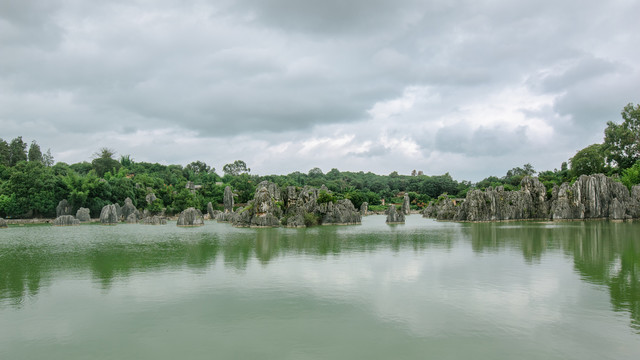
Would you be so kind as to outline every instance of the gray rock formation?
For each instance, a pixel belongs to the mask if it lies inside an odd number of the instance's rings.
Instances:
[[[232,189],[228,186],[226,186],[224,190],[223,200],[224,206],[224,212],[233,212],[234,201]]]
[[[368,202],[364,202],[361,204],[360,211],[361,216],[366,216],[368,213]]]
[[[116,204],[113,204],[109,205],[105,205],[102,210],[100,216],[100,222],[103,224],[110,225],[114,225],[118,223],[120,218],[118,214]]]
[[[490,187],[483,191],[477,190],[469,191],[463,202],[456,204],[453,200],[440,198],[425,209],[423,213],[424,217],[434,217],[440,220],[479,221],[520,220],[528,219],[559,220],[601,219],[622,220],[640,217],[640,186],[634,186],[631,192],[622,184],[611,179],[601,174],[587,176],[583,175],[573,184],[564,183],[553,188],[550,200],[547,196],[547,191],[543,184],[536,178],[525,177],[521,182],[521,189],[517,191],[506,191],[500,186],[495,189]]]
[[[386,223],[391,224],[404,224],[405,222],[405,215],[401,210],[399,213],[396,209],[395,205],[391,204],[389,208],[387,214]]]
[[[59,216],[54,220],[53,225],[58,226],[70,226],[79,225],[80,221],[73,216],[71,215],[63,215]]]
[[[639,192],[635,186],[630,193],[624,185],[609,178],[602,174],[588,176],[584,175],[579,177],[575,183],[571,185],[565,183],[553,189],[550,211],[553,220],[566,219],[589,219],[606,218],[614,220],[624,220],[638,217],[638,198],[633,196],[634,192]]]
[[[1,218],[0,219],[0,228],[6,228],[8,227],[7,222],[5,219]]]
[[[81,222],[90,222],[91,218],[90,217],[90,210],[87,208],[80,207],[76,213],[76,219],[77,219]]]
[[[122,207],[117,203],[114,204],[114,205],[116,209],[116,212],[118,220],[119,221],[123,219]]]
[[[133,212],[126,217],[125,222],[130,224],[134,224],[138,223],[139,218],[138,216],[138,212]]]
[[[191,207],[187,209],[180,213],[179,218],[178,216],[177,226],[204,226],[204,220],[202,212],[198,209]]]
[[[148,205],[151,205],[155,200],[156,202],[157,198],[154,193],[150,193],[146,195],[145,199]]]
[[[146,225],[165,225],[167,224],[167,220],[163,217],[155,215],[154,216],[146,217],[141,220],[140,223]]]
[[[410,199],[408,194],[406,192],[404,195],[401,211],[404,215],[409,215],[410,213]]]
[[[245,208],[237,210],[231,220],[234,226],[241,227],[275,227],[283,225],[289,227],[303,227],[312,225],[349,224],[359,224],[361,220],[361,215],[355,208],[350,200],[339,200],[331,199],[331,192],[324,186],[319,189],[306,186],[301,189],[294,187],[288,187],[284,193],[275,184],[264,181],[258,185],[254,199],[249,202]],[[227,212],[217,216],[218,221],[227,220]],[[330,195],[323,197],[321,202],[318,201],[320,194]]]
[[[62,199],[64,200],[61,200],[56,208],[56,217],[58,217],[64,215],[71,215],[72,213],[72,208],[70,204],[68,203],[66,199]]]
[[[207,213],[209,214],[209,218],[211,219],[215,219],[217,214],[214,214],[214,210],[213,206],[211,202],[208,202],[207,205]]]
[[[125,203],[121,210],[122,212],[122,217],[126,220],[128,219],[130,215],[136,213],[137,211],[136,207],[133,205],[132,201],[128,196],[125,200]]]

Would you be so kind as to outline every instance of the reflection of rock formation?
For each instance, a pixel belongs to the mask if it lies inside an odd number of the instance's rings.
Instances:
[[[522,219],[590,219],[605,218],[618,220],[636,218],[640,217],[640,185],[634,186],[631,193],[621,184],[601,174],[588,176],[582,176],[572,185],[565,183],[553,189],[551,198],[547,199],[546,187],[536,178],[525,177],[521,183],[521,189],[517,191],[505,191],[503,187],[499,186],[494,189],[490,187],[484,191],[478,190],[469,191],[465,199],[460,203],[453,203],[451,199],[440,198],[424,210],[423,216],[436,218],[440,220],[473,221],[517,220]]]

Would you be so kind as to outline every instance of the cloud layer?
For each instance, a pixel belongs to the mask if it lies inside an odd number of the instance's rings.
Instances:
[[[38,0],[0,3],[0,122],[5,140],[20,135],[51,149],[57,161],[74,162],[86,160],[100,147],[108,146],[139,161],[186,164],[199,159],[219,169],[226,163],[243,158],[257,174],[305,171],[311,168],[409,173],[414,168],[430,174],[449,172],[457,178],[478,180],[530,161],[538,170],[552,169],[587,145],[601,140],[606,121],[619,121],[619,111],[629,102],[640,103],[639,24],[640,3],[632,1],[531,1],[515,3],[508,1],[303,1],[295,0],[247,1],[121,1],[99,2]]]

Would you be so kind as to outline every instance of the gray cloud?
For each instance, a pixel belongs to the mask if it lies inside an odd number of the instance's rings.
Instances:
[[[640,11],[638,2],[556,1],[364,1],[233,0],[184,2],[178,0],[87,2],[31,1],[0,2],[0,122],[7,137],[22,135],[48,144],[61,161],[78,161],[86,149],[115,143],[136,158],[154,161],[154,150],[135,145],[134,134],[162,139],[168,148],[162,160],[184,164],[208,153],[198,150],[185,151],[184,142],[224,144],[235,148],[208,161],[228,162],[240,158],[263,162],[252,166],[275,172],[310,168],[309,161],[325,162],[311,154],[295,157],[297,162],[273,160],[280,148],[298,151],[321,139],[348,137],[351,142],[337,146],[328,168],[366,165],[383,173],[423,167],[435,171],[446,168],[471,169],[479,162],[513,153],[514,165],[521,165],[517,158],[540,154],[540,166],[555,166],[582,147],[600,140],[606,121],[618,119],[620,110],[627,102],[640,102],[640,68],[636,61],[640,53],[640,26],[635,17]],[[254,154],[263,147],[275,152],[263,158]],[[361,162],[367,158],[376,158],[375,164]],[[548,141],[555,141],[552,153]]]

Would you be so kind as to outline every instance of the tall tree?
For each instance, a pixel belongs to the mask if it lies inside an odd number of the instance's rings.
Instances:
[[[42,161],[45,166],[49,167],[53,166],[54,162],[54,159],[49,148],[47,151],[42,157]]]
[[[245,162],[241,160],[237,160],[233,163],[224,165],[223,170],[224,174],[232,175],[236,176],[245,173],[249,173],[250,171]]]
[[[593,144],[577,152],[575,156],[570,159],[571,171],[574,176],[588,175],[605,172],[605,157],[602,144]]]
[[[9,145],[5,140],[0,138],[0,165],[10,166],[10,150]]]
[[[621,114],[624,122],[620,125],[613,122],[608,122],[605,131],[604,150],[607,163],[621,170],[629,168],[635,164],[640,158],[640,105],[634,105],[630,103],[624,107]]]
[[[10,154],[10,166],[15,166],[18,162],[27,160],[27,156],[26,151],[27,144],[22,140],[22,136],[18,136],[12,140],[9,146]]]
[[[114,150],[104,147],[99,150],[99,152],[95,153],[91,164],[96,173],[99,177],[103,177],[105,173],[114,170],[115,173],[121,166],[120,162],[119,162],[113,158],[115,154]]]
[[[32,162],[36,162],[43,163],[43,156],[40,147],[36,142],[37,141],[33,140],[29,148],[28,153],[28,161]]]

